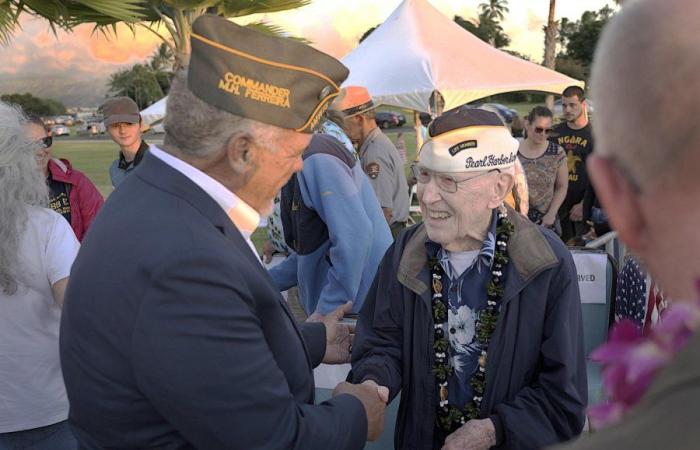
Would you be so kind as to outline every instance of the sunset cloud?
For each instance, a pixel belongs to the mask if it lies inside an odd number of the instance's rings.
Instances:
[[[71,33],[60,31],[55,36],[44,20],[25,16],[10,45],[0,48],[0,58],[5,64],[0,65],[0,76],[24,74],[36,75],[51,72],[81,76],[106,76],[120,69],[146,60],[160,43],[159,38],[147,30],[137,28],[135,34],[125,26],[118,26],[117,37],[94,33],[91,25],[80,26]],[[262,20],[280,26],[290,34],[307,38],[313,46],[340,59],[357,46],[360,36],[369,28],[381,23],[400,4],[400,0],[317,0],[306,7],[291,11],[247,17],[236,21],[242,24],[252,21]],[[539,60],[542,56],[543,35],[542,30],[548,10],[549,0],[510,1],[510,10],[503,25],[512,40],[511,48]],[[431,4],[448,17],[458,14],[466,18],[477,16],[477,6],[484,0],[430,0]],[[560,0],[557,4],[557,18],[564,16],[576,20],[585,9],[600,9],[608,0]],[[395,36],[400,40],[407,37]]]

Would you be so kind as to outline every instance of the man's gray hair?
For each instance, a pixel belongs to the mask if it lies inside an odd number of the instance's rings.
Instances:
[[[171,152],[176,151],[184,156],[199,158],[205,158],[213,155],[223,150],[229,138],[239,132],[250,132],[265,126],[257,122],[231,114],[206,103],[194,95],[187,87],[186,68],[177,73],[171,87],[168,97],[164,127],[165,131],[164,144],[164,150]]]
[[[596,139],[596,153],[615,158],[637,184],[647,184],[655,181],[678,167],[690,152],[696,152],[700,141],[700,54],[696,30],[700,21],[700,2],[693,0],[639,0],[625,5],[604,30],[595,54],[591,80],[592,95],[595,100],[594,135]]]
[[[0,282],[0,289],[7,295],[13,295],[17,289],[16,273],[21,272],[18,250],[21,234],[26,228],[28,217],[28,208],[34,206],[46,206],[48,202],[48,186],[36,160],[36,152],[39,148],[39,143],[32,141],[27,129],[28,122],[22,112],[16,107],[0,102],[0,212]]]

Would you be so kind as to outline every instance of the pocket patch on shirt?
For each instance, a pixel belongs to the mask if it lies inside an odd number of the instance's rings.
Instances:
[[[369,162],[365,167],[365,171],[368,177],[372,179],[376,179],[378,177],[380,170],[380,165],[376,162]]]

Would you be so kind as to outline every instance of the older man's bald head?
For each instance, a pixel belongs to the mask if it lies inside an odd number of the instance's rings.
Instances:
[[[671,173],[678,175],[690,153],[700,146],[700,56],[696,32],[700,21],[700,3],[695,0],[639,0],[629,2],[605,30],[596,53],[592,75],[592,90],[596,100],[596,116],[594,128],[597,154],[616,158],[622,167],[638,185],[650,185]]]

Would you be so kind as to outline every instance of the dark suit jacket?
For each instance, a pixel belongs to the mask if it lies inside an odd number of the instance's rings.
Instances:
[[[363,406],[357,398],[344,394],[314,407],[313,402],[314,384],[312,367],[321,362],[325,348],[325,329],[321,324],[299,327],[269,276],[223,210],[196,184],[152,155],[147,155],[137,170],[118,187],[97,216],[73,266],[62,317],[60,347],[62,367],[71,406],[69,420],[83,448],[236,449],[358,449],[364,446],[368,427]]]

